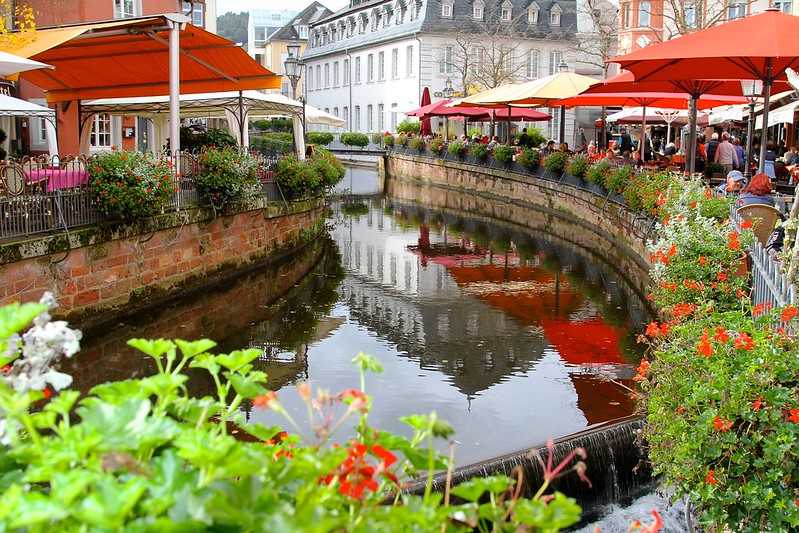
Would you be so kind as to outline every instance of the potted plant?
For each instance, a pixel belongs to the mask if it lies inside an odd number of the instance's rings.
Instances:
[[[221,148],[214,148],[208,149],[200,153],[197,158],[198,164],[198,170],[195,176],[195,182],[202,194],[207,196],[215,206],[223,205],[232,198],[242,194],[249,188],[254,189],[257,185],[257,172],[259,163],[257,159],[232,147]]]
[[[715,183],[723,182],[726,178],[725,168],[722,164],[714,162],[707,162],[704,169],[704,174],[708,182]]]

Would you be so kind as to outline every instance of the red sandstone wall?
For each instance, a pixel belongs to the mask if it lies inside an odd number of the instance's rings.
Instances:
[[[318,207],[310,210],[278,217],[267,217],[261,210],[218,218],[210,222],[202,222],[96,244],[71,250],[65,259],[63,252],[45,255],[0,266],[0,305],[16,301],[37,301],[45,291],[53,292],[59,303],[58,315],[75,320],[86,314],[118,308],[129,303],[132,295],[140,296],[145,288],[161,293],[189,283],[196,278],[215,275],[221,270],[244,266],[254,260],[265,257],[298,238],[301,231],[311,229],[322,214],[322,209]]]

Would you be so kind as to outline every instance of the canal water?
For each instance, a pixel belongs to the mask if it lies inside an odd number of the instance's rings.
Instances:
[[[455,427],[456,463],[462,466],[517,451],[629,416],[634,408],[627,391],[642,353],[635,339],[650,316],[641,297],[628,287],[624,275],[591,253],[554,235],[537,233],[510,221],[497,221],[414,200],[385,194],[374,169],[351,167],[342,185],[341,196],[331,202],[328,235],[278,264],[259,267],[236,279],[221,280],[218,284],[87,335],[81,353],[67,368],[83,391],[102,381],[145,375],[153,370],[145,359],[123,344],[128,337],[213,338],[221,351],[255,346],[263,351],[255,366],[267,373],[284,406],[301,427],[308,423],[307,411],[293,385],[304,380],[333,393],[360,386],[358,371],[351,361],[360,351],[377,357],[384,373],[366,375],[366,391],[374,400],[369,422],[375,427],[408,435],[412,432],[398,419],[409,414],[434,412]],[[247,417],[269,425],[284,423],[276,414],[245,407]],[[214,393],[215,386],[199,374],[188,382],[194,394]],[[334,441],[345,442],[351,430],[344,428]]]

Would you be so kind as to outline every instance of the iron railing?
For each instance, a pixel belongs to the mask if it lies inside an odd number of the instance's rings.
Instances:
[[[0,166],[0,239],[5,240],[52,232],[95,224],[109,219],[100,211],[88,184],[93,159],[84,157],[56,157],[27,157],[20,159],[7,159]],[[194,179],[199,168],[197,154],[180,152],[174,155],[162,154],[161,158],[174,169],[171,175],[172,185],[175,192],[164,210],[179,210],[201,205],[208,200],[202,198],[196,186]],[[259,160],[258,173],[260,192],[269,201],[286,201],[275,179],[275,173],[278,157],[265,155],[259,151],[250,153]]]

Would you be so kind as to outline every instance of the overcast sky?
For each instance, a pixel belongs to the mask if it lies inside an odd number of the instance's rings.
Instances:
[[[238,13],[243,12],[247,12],[252,9],[268,9],[281,10],[286,9],[289,4],[292,10],[300,11],[312,2],[312,0],[300,0],[297,2],[288,3],[284,0],[217,0],[217,14],[220,15],[230,12]],[[349,0],[319,0],[320,2],[334,12],[349,4]]]

